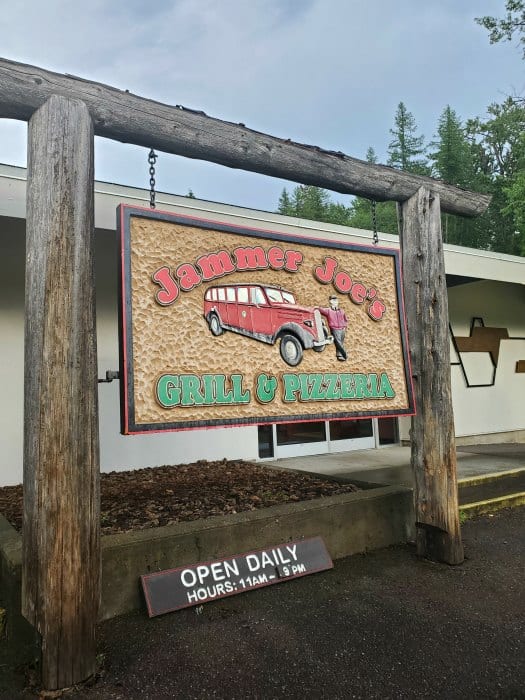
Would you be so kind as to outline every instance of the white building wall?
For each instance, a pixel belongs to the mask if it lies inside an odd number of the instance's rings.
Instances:
[[[461,368],[457,365],[452,367],[452,388],[456,433],[457,437],[525,430],[525,374],[515,372],[517,360],[525,360],[525,286],[485,280],[451,288],[449,292],[449,315],[452,328],[455,336],[469,336],[472,317],[482,318],[486,327],[507,328],[510,339],[501,341],[494,385],[483,387],[467,387]],[[490,383],[492,379],[492,365],[488,353],[461,353],[469,384]],[[456,359],[452,353],[452,362]]]
[[[25,206],[25,170],[0,165],[0,419],[1,423],[0,485],[22,482],[23,440],[23,378]],[[202,430],[137,436],[120,436],[119,384],[99,384],[101,465],[103,471],[191,462],[200,459],[240,458],[255,459],[258,452],[257,427]],[[445,245],[445,264],[448,273],[481,278],[485,280],[449,289],[450,320],[456,335],[468,335],[472,316],[482,317],[486,326],[506,327],[510,335],[525,338],[525,259]],[[467,388],[459,367],[452,367],[452,386],[457,436],[464,436],[525,431],[525,374],[515,374],[516,360],[525,360],[525,341],[502,341],[495,387]],[[145,193],[141,190],[97,183],[96,216],[97,327],[99,378],[109,369],[118,369],[116,218],[116,205],[121,201],[145,206]],[[356,242],[370,243],[372,233],[325,224],[296,220],[274,214],[160,194],[159,205],[164,209],[252,226],[324,238],[342,238]],[[491,374],[486,354],[463,353],[464,362],[476,382]],[[408,440],[410,419],[400,419],[400,436]],[[394,247],[398,243],[395,237],[381,234],[381,244]]]

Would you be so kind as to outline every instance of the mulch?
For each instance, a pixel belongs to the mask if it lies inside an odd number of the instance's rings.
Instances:
[[[222,515],[251,511],[275,505],[303,501],[357,491],[356,485],[327,480],[296,472],[279,470],[262,465],[241,461],[200,461],[187,465],[174,465],[101,474],[101,530],[103,535],[150,528]],[[0,487],[0,512],[20,532],[22,527],[22,485]]]

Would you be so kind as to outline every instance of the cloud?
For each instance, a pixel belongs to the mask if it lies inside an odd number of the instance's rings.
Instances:
[[[212,116],[243,123],[254,129],[362,157],[372,144],[384,162],[396,105],[402,100],[414,114],[420,130],[429,142],[433,137],[440,112],[449,103],[463,118],[482,114],[490,102],[501,100],[505,93],[525,89],[520,51],[508,44],[490,46],[485,31],[474,23],[474,16],[502,13],[500,0],[440,0],[439,4],[414,0],[361,2],[351,0],[159,0],[150,5],[140,0],[110,2],[99,0],[73,5],[62,0],[39,3],[21,0],[4,4],[0,25],[2,52],[5,57],[113,85],[160,101],[201,109]],[[274,209],[282,182],[164,155],[158,166],[165,173],[162,188],[185,192],[190,187],[202,197]],[[145,183],[140,163],[143,150],[100,141],[97,146],[97,176],[130,184]],[[20,146],[16,125],[0,128],[0,161],[10,160]]]

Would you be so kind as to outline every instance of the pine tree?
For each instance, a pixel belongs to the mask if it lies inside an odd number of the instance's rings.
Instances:
[[[454,110],[447,105],[439,118],[437,140],[431,144],[436,150],[429,156],[434,163],[432,174],[450,184],[462,187],[467,187],[471,184],[473,177],[473,167],[469,145],[461,121]]]
[[[292,206],[290,197],[288,192],[286,188],[283,188],[282,192],[279,198],[277,212],[284,215],[290,216],[294,216],[296,214],[292,210]]]
[[[390,142],[388,150],[389,156],[387,164],[402,170],[419,174],[429,174],[429,169],[427,165],[425,155],[426,149],[424,145],[424,136],[416,136],[417,128],[416,123],[412,113],[408,111],[404,103],[400,101],[395,116],[395,121],[394,129],[389,129],[394,138]]]
[[[432,175],[450,184],[466,188],[472,186],[474,179],[474,173],[471,152],[461,121],[453,109],[448,104],[443,111],[438,121],[437,140],[431,144],[436,150],[429,155],[433,162]],[[471,245],[479,231],[479,227],[471,220],[444,213],[442,217],[443,238],[445,242],[463,245]]]
[[[341,225],[348,225],[349,213],[349,208],[340,203],[334,202],[327,191],[318,187],[306,185],[298,185],[293,190],[291,194],[284,188],[279,198],[278,207],[277,212],[284,215],[313,220],[333,223]]]

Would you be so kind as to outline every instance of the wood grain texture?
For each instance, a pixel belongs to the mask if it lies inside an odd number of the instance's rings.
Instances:
[[[94,231],[93,127],[89,112],[80,101],[53,96],[35,113],[29,122],[26,269],[23,573],[23,613],[42,636],[42,683],[47,690],[69,686],[90,676],[95,670],[95,627],[98,617],[100,589],[99,492],[99,456],[93,241]]]
[[[457,486],[455,438],[451,390],[448,324],[448,303],[441,229],[439,196],[423,187],[402,206],[402,254],[405,302],[417,414],[412,419],[411,442],[411,462],[415,478],[415,498],[418,554],[450,564],[462,563],[464,557],[459,522]]]
[[[484,212],[490,201],[490,196],[461,189],[439,181],[352,158],[344,154],[275,137],[246,128],[243,124],[236,124],[209,117],[204,112],[159,103],[101,84],[66,75],[62,75],[31,66],[0,59],[0,117],[26,120],[53,94],[82,100],[89,109],[97,135],[187,157],[214,162],[228,167],[242,169],[309,185],[315,185],[345,194],[353,194],[380,200],[405,201],[424,184],[439,195],[444,212],[473,217]]]

